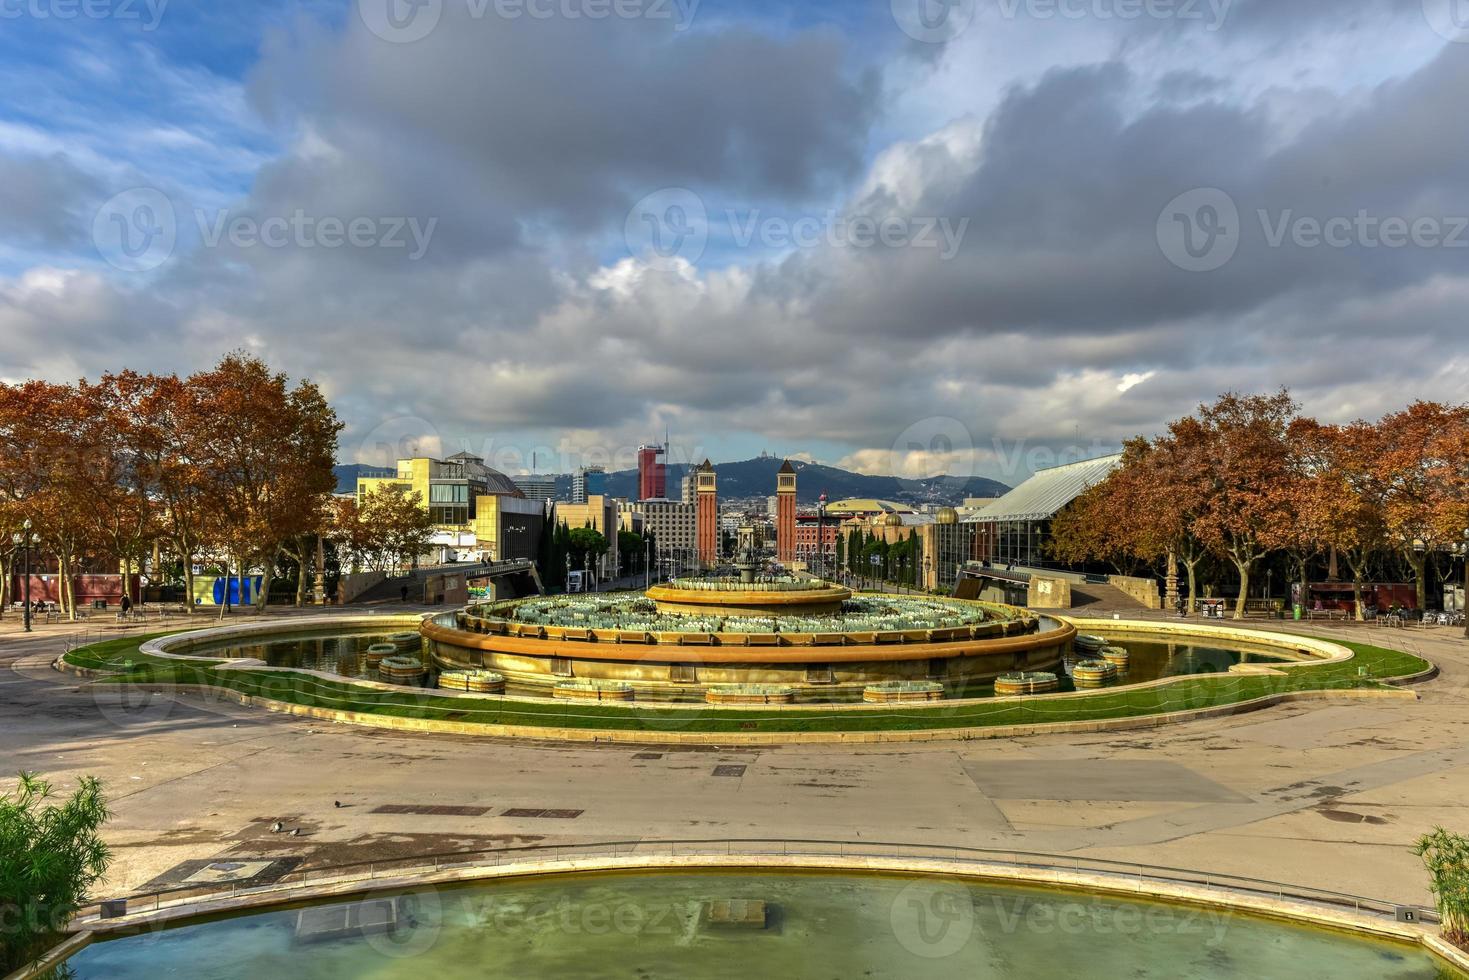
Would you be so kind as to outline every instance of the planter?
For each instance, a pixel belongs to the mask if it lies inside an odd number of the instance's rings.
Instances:
[[[1074,641],[1074,645],[1077,650],[1093,653],[1099,652],[1107,643],[1105,638],[1097,635],[1082,634],[1078,634]]]
[[[1119,668],[1124,669],[1128,666],[1130,658],[1129,652],[1122,647],[1108,645],[1101,648],[1101,658]]]
[[[926,681],[893,681],[868,685],[863,692],[863,701],[871,703],[889,703],[926,702],[942,700],[945,696],[943,686],[940,682]]]
[[[372,644],[364,654],[364,661],[370,667],[376,667],[386,658],[395,656],[399,653],[396,645],[389,643]]]
[[[438,684],[439,689],[479,693],[503,694],[505,690],[506,680],[504,676],[493,672],[476,670],[444,672],[439,675]]]
[[[401,653],[411,655],[418,654],[422,649],[422,636],[416,632],[403,632],[391,635],[387,640]]]
[[[556,684],[553,690],[553,697],[559,699],[591,701],[632,701],[634,697],[634,689],[629,685],[616,682],[569,681]]]
[[[1115,665],[1104,660],[1085,660],[1080,662],[1073,668],[1072,677],[1075,686],[1079,688],[1091,688],[1100,687],[1115,680],[1118,675],[1118,669]]]
[[[422,681],[427,673],[427,669],[422,661],[415,657],[395,656],[389,656],[382,659],[378,667],[380,677],[397,682],[411,682]]]
[[[1056,674],[1048,672],[1019,672],[1004,675],[996,679],[994,686],[996,696],[1014,696],[1039,694],[1053,692],[1059,689],[1059,679]]]
[[[795,688],[777,685],[740,684],[742,685],[718,685],[708,688],[705,693],[706,702],[712,704],[746,705],[767,704],[790,704],[795,702]]]

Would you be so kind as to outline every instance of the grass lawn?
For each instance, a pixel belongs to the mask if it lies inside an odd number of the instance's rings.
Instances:
[[[896,731],[1082,721],[1132,717],[1232,704],[1280,692],[1384,687],[1381,681],[1427,671],[1429,663],[1412,655],[1365,644],[1343,643],[1358,655],[1346,663],[1292,668],[1280,676],[1196,675],[1163,687],[1115,690],[1080,698],[1041,697],[963,705],[952,702],[858,711],[824,707],[776,712],[756,710],[709,710],[699,705],[676,708],[517,702],[489,697],[472,700],[444,697],[427,690],[380,691],[346,681],[336,682],[293,671],[218,670],[210,660],[174,661],[140,655],[138,645],[153,637],[131,637],[90,645],[66,654],[68,664],[116,673],[100,682],[202,685],[295,704],[411,718],[487,724],[661,732],[768,732]]]

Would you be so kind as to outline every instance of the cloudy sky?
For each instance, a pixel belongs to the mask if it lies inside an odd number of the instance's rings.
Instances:
[[[1227,389],[1291,388],[1312,412],[1333,419],[1376,416],[1416,396],[1469,399],[1464,319],[1469,305],[1469,35],[1469,4],[1454,0],[765,0],[4,0],[0,15],[0,379],[71,379],[121,367],[188,372],[240,347],[322,385],[348,424],[341,458],[377,463],[414,443],[427,451],[475,449],[512,472],[534,451],[543,469],[629,464],[636,445],[670,432],[675,458],[791,454],[872,472],[977,474],[1015,482],[1036,466],[1109,448]]]

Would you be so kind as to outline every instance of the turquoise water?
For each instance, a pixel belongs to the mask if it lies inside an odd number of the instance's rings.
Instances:
[[[343,633],[284,633],[246,644],[235,640],[202,645],[190,651],[195,655],[261,659],[271,666],[323,671],[354,679],[378,680],[376,669],[368,668],[362,655],[372,644],[385,642],[389,634],[380,630]],[[1119,638],[1114,642],[1129,649],[1130,663],[1114,683],[1129,684],[1175,676],[1225,672],[1235,663],[1278,663],[1287,658],[1243,645],[1224,647],[1201,643],[1160,642],[1146,639]],[[947,698],[989,697],[993,692],[989,682],[945,683]],[[812,704],[860,701],[860,692],[853,691],[840,696],[817,693],[803,693],[799,701]],[[1061,690],[1072,690],[1068,674],[1075,661],[1086,657],[1085,653],[1069,657],[1057,672],[1062,681]],[[509,694],[546,696],[546,689],[510,685]],[[701,697],[693,694],[663,698],[669,700],[701,701]],[[642,694],[643,700],[660,699],[658,695]]]
[[[298,910],[278,911],[154,932],[92,945],[68,962],[77,977],[113,980],[288,978],[517,978],[627,977],[648,980],[696,978],[935,978],[1045,980],[1056,978],[1332,978],[1336,980],[1464,980],[1457,973],[1415,948],[1359,939],[1219,912],[1074,894],[987,886],[939,878],[822,874],[711,873],[602,875],[524,880],[394,896],[389,900],[400,923],[396,931],[311,941],[297,937]],[[708,902],[764,902],[764,926],[713,922]],[[311,915],[341,922],[351,903],[337,903]]]
[[[201,644],[189,650],[189,655],[202,656],[261,659],[270,666],[323,671],[357,679],[377,679],[377,671],[366,666],[363,655],[371,645],[387,642],[393,631],[379,629],[352,631],[341,633],[279,633],[251,642],[231,640]]]

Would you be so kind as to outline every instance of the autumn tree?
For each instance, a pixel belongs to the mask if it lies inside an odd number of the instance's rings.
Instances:
[[[322,498],[335,488],[333,466],[340,423],[314,383],[302,381],[292,388],[284,374],[271,371],[263,361],[246,353],[228,354],[213,370],[190,377],[188,384],[194,389],[199,470],[211,505],[206,536],[211,537],[224,562],[227,581],[233,568],[243,580],[251,569],[272,567],[286,542],[293,536],[318,532],[323,516]],[[268,586],[254,598],[263,605]]]
[[[355,569],[371,571],[390,571],[415,562],[429,547],[434,530],[432,519],[423,505],[420,494],[392,485],[384,485],[362,495],[360,503],[357,498],[339,498],[334,503],[330,534]]]
[[[1397,551],[1414,573],[1419,608],[1426,608],[1429,556],[1461,542],[1463,523],[1456,524],[1456,475],[1467,466],[1462,456],[1469,419],[1469,406],[1452,406],[1420,401],[1385,417],[1376,425],[1376,450],[1373,472],[1381,496],[1388,544]]]
[[[1180,464],[1204,492],[1191,528],[1204,544],[1230,561],[1239,573],[1240,587],[1234,615],[1237,620],[1244,617],[1251,576],[1261,559],[1281,545],[1293,518],[1288,498],[1279,491],[1292,477],[1288,430],[1299,408],[1287,391],[1268,396],[1228,393],[1191,415],[1170,425],[1168,438],[1174,441]]]

